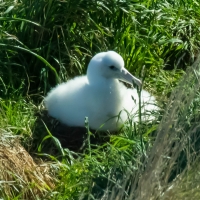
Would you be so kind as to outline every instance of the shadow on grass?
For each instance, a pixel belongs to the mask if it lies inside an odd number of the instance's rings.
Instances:
[[[54,118],[48,115],[48,112],[45,110],[41,110],[40,112],[36,113],[37,119],[35,123],[35,129],[33,135],[33,148],[38,148],[38,144],[44,143],[42,145],[42,152],[44,152],[50,154],[57,155],[58,151],[54,141],[53,140],[54,137],[58,139],[60,143],[62,148],[66,148],[77,153],[82,153],[88,147],[88,143],[90,143],[91,147],[94,148],[98,145],[101,145],[107,142],[109,142],[110,138],[110,133],[108,132],[98,132],[94,130],[89,130],[88,132],[87,128],[83,127],[70,127],[61,123]],[[52,136],[45,140],[43,140],[44,137],[48,135],[48,134],[52,134]],[[47,132],[49,131],[50,133]],[[112,133],[115,134],[117,133]]]

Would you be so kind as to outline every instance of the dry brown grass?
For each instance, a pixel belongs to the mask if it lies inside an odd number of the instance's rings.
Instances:
[[[55,179],[52,179],[51,176],[52,171],[50,165],[41,161],[36,163],[30,155],[21,145],[18,137],[14,137],[10,134],[4,131],[0,130],[0,190],[0,197],[12,198],[17,196],[21,199],[34,199],[44,197],[48,191],[54,188]]]
[[[189,170],[185,173],[181,174],[171,185],[169,185],[168,189],[164,194],[162,200],[199,200],[200,198],[199,187],[200,189],[200,175],[199,170],[200,172],[199,159],[197,162],[193,164]]]
[[[149,153],[149,156],[146,160],[146,167],[139,182],[138,193],[138,200],[149,199],[164,199],[163,194],[173,185],[173,181],[176,182],[176,177],[189,177],[184,175],[188,173],[193,165],[199,158],[199,132],[200,128],[199,123],[199,113],[196,117],[194,110],[198,110],[199,106],[195,101],[199,101],[200,79],[200,54],[194,63],[190,69],[189,67],[179,84],[172,93],[164,115],[160,124],[157,130],[157,137],[153,146]],[[177,180],[177,191],[183,180],[188,179],[186,178]],[[190,189],[186,192],[192,197],[193,195]],[[186,183],[184,187],[187,188],[188,183],[184,181]]]

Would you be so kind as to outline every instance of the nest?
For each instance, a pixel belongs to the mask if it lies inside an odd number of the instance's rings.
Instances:
[[[44,109],[42,109],[36,114],[37,118],[35,125],[36,126],[36,130],[41,130],[39,131],[34,131],[33,138],[35,138],[37,142],[40,137],[40,140],[47,135],[47,131],[44,125],[44,123],[53,136],[57,138],[60,142],[63,148],[66,148],[72,151],[76,152],[80,152],[84,149],[84,145],[86,141],[88,136],[87,129],[84,127],[70,127],[64,124],[63,124],[54,118],[50,116],[49,116],[48,112]],[[99,145],[109,141],[110,133],[108,132],[103,132],[90,129],[90,134],[93,133],[90,136],[90,143],[94,145]],[[45,149],[51,150],[52,148],[53,144],[48,142],[49,147]],[[54,154],[54,152],[52,153],[51,151],[46,153],[50,154]],[[112,135],[117,133],[112,132]],[[45,134],[42,137],[41,133]]]
[[[50,174],[52,173],[51,170],[50,165],[40,162],[41,163],[36,163],[27,151],[20,145],[19,138],[8,133],[0,130],[0,178],[1,182],[0,187],[0,194],[7,198],[11,198],[17,195],[21,199],[35,199],[39,197],[44,197],[48,191],[54,188],[54,184],[55,180],[52,179]]]

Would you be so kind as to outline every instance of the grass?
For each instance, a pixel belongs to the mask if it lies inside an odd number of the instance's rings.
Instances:
[[[1,159],[0,163],[1,179],[1,183],[0,192],[1,198],[6,199],[26,199],[24,198],[32,199],[36,199],[41,196],[43,196],[49,191],[55,187],[55,179],[51,178],[54,174],[52,169],[53,166],[38,160],[37,164],[30,155],[21,145],[18,137],[14,136],[10,133],[1,130],[1,140],[0,151]]]
[[[199,158],[198,137],[199,125],[199,60],[193,64],[198,55],[200,44],[199,25],[200,15],[199,2],[187,0],[168,1],[164,0],[154,1],[128,1],[109,0],[93,1],[77,0],[19,1],[7,0],[0,2],[0,128],[0,155],[1,159],[0,166],[1,175],[0,190],[0,198],[7,199],[139,199],[199,199],[198,190]],[[78,153],[62,147],[58,139],[52,135],[48,124],[41,122],[41,116],[37,114],[42,109],[41,102],[51,87],[72,77],[86,72],[87,65],[91,57],[99,51],[114,50],[124,57],[126,68],[138,77],[144,77],[144,88],[156,96],[161,109],[159,116],[155,113],[155,121],[147,123],[140,122],[132,125],[131,119],[117,135],[112,135],[102,143],[92,144],[92,137],[99,137],[89,131],[83,151]]]

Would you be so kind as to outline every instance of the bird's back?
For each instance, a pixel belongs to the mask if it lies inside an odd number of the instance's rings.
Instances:
[[[49,114],[59,120],[66,125],[75,126],[77,125],[82,126],[84,125],[84,117],[82,123],[80,123],[80,119],[85,113],[88,102],[83,99],[84,93],[85,92],[86,92],[85,88],[87,88],[88,84],[87,79],[85,76],[81,76],[64,83],[63,83],[52,89],[49,93],[45,99],[45,106],[47,109]]]

